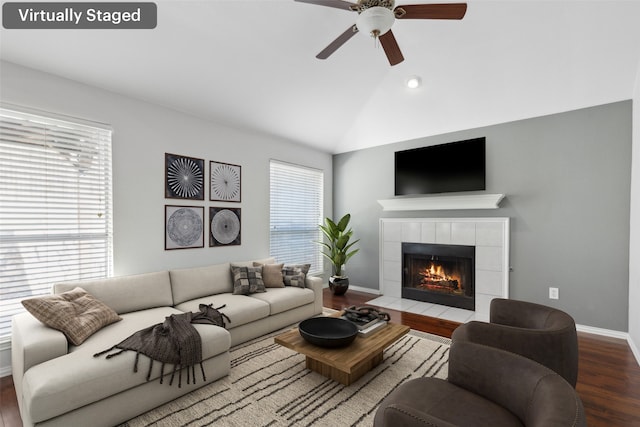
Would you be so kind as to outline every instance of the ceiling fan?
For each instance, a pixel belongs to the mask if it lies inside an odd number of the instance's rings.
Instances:
[[[405,60],[392,32],[391,28],[396,19],[442,19],[459,20],[464,17],[467,7],[467,3],[422,4],[395,6],[395,0],[358,0],[357,4],[341,0],[296,0],[294,1],[358,12],[356,23],[339,36],[317,55],[317,59],[326,59],[354,35],[360,31],[366,33],[379,40],[391,65],[395,65]]]

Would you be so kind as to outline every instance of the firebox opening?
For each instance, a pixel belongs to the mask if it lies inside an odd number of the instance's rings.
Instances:
[[[402,266],[403,270],[402,285],[402,297],[422,301],[462,308],[471,310],[475,310],[475,246],[408,243],[402,243]]]

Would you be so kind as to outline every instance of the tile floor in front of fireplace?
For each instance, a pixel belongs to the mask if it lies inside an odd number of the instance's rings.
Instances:
[[[458,308],[418,301],[409,299],[387,296],[381,296],[367,302],[367,304],[395,310],[409,312],[422,315],[463,323],[473,320],[488,321],[488,315],[484,316],[480,313],[474,311]]]

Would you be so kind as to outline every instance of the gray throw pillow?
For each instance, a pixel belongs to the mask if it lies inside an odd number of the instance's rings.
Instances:
[[[252,293],[266,292],[264,283],[262,277],[262,267],[231,267],[233,278],[233,287],[234,285],[233,294],[236,295],[248,295]]]
[[[305,282],[306,276],[310,268],[310,264],[292,264],[288,265],[285,265],[282,270],[284,278],[284,282],[286,286],[290,286],[294,287],[305,288],[306,286]]]

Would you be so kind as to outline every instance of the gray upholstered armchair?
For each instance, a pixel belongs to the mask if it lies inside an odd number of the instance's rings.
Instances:
[[[448,379],[422,378],[411,380],[398,387],[383,400],[376,413],[374,421],[374,427],[421,426],[425,427],[482,426],[502,427],[506,426],[549,427],[586,426],[583,405],[575,389],[556,373],[538,363],[519,355],[495,348],[464,341],[454,341],[450,351]]]
[[[452,334],[452,339],[469,341],[506,350],[533,359],[561,375],[575,388],[578,372],[578,346],[576,329],[574,319],[566,313],[560,310],[542,305],[522,301],[505,299],[494,299],[491,304],[490,311],[490,323],[472,321],[458,327]]]

